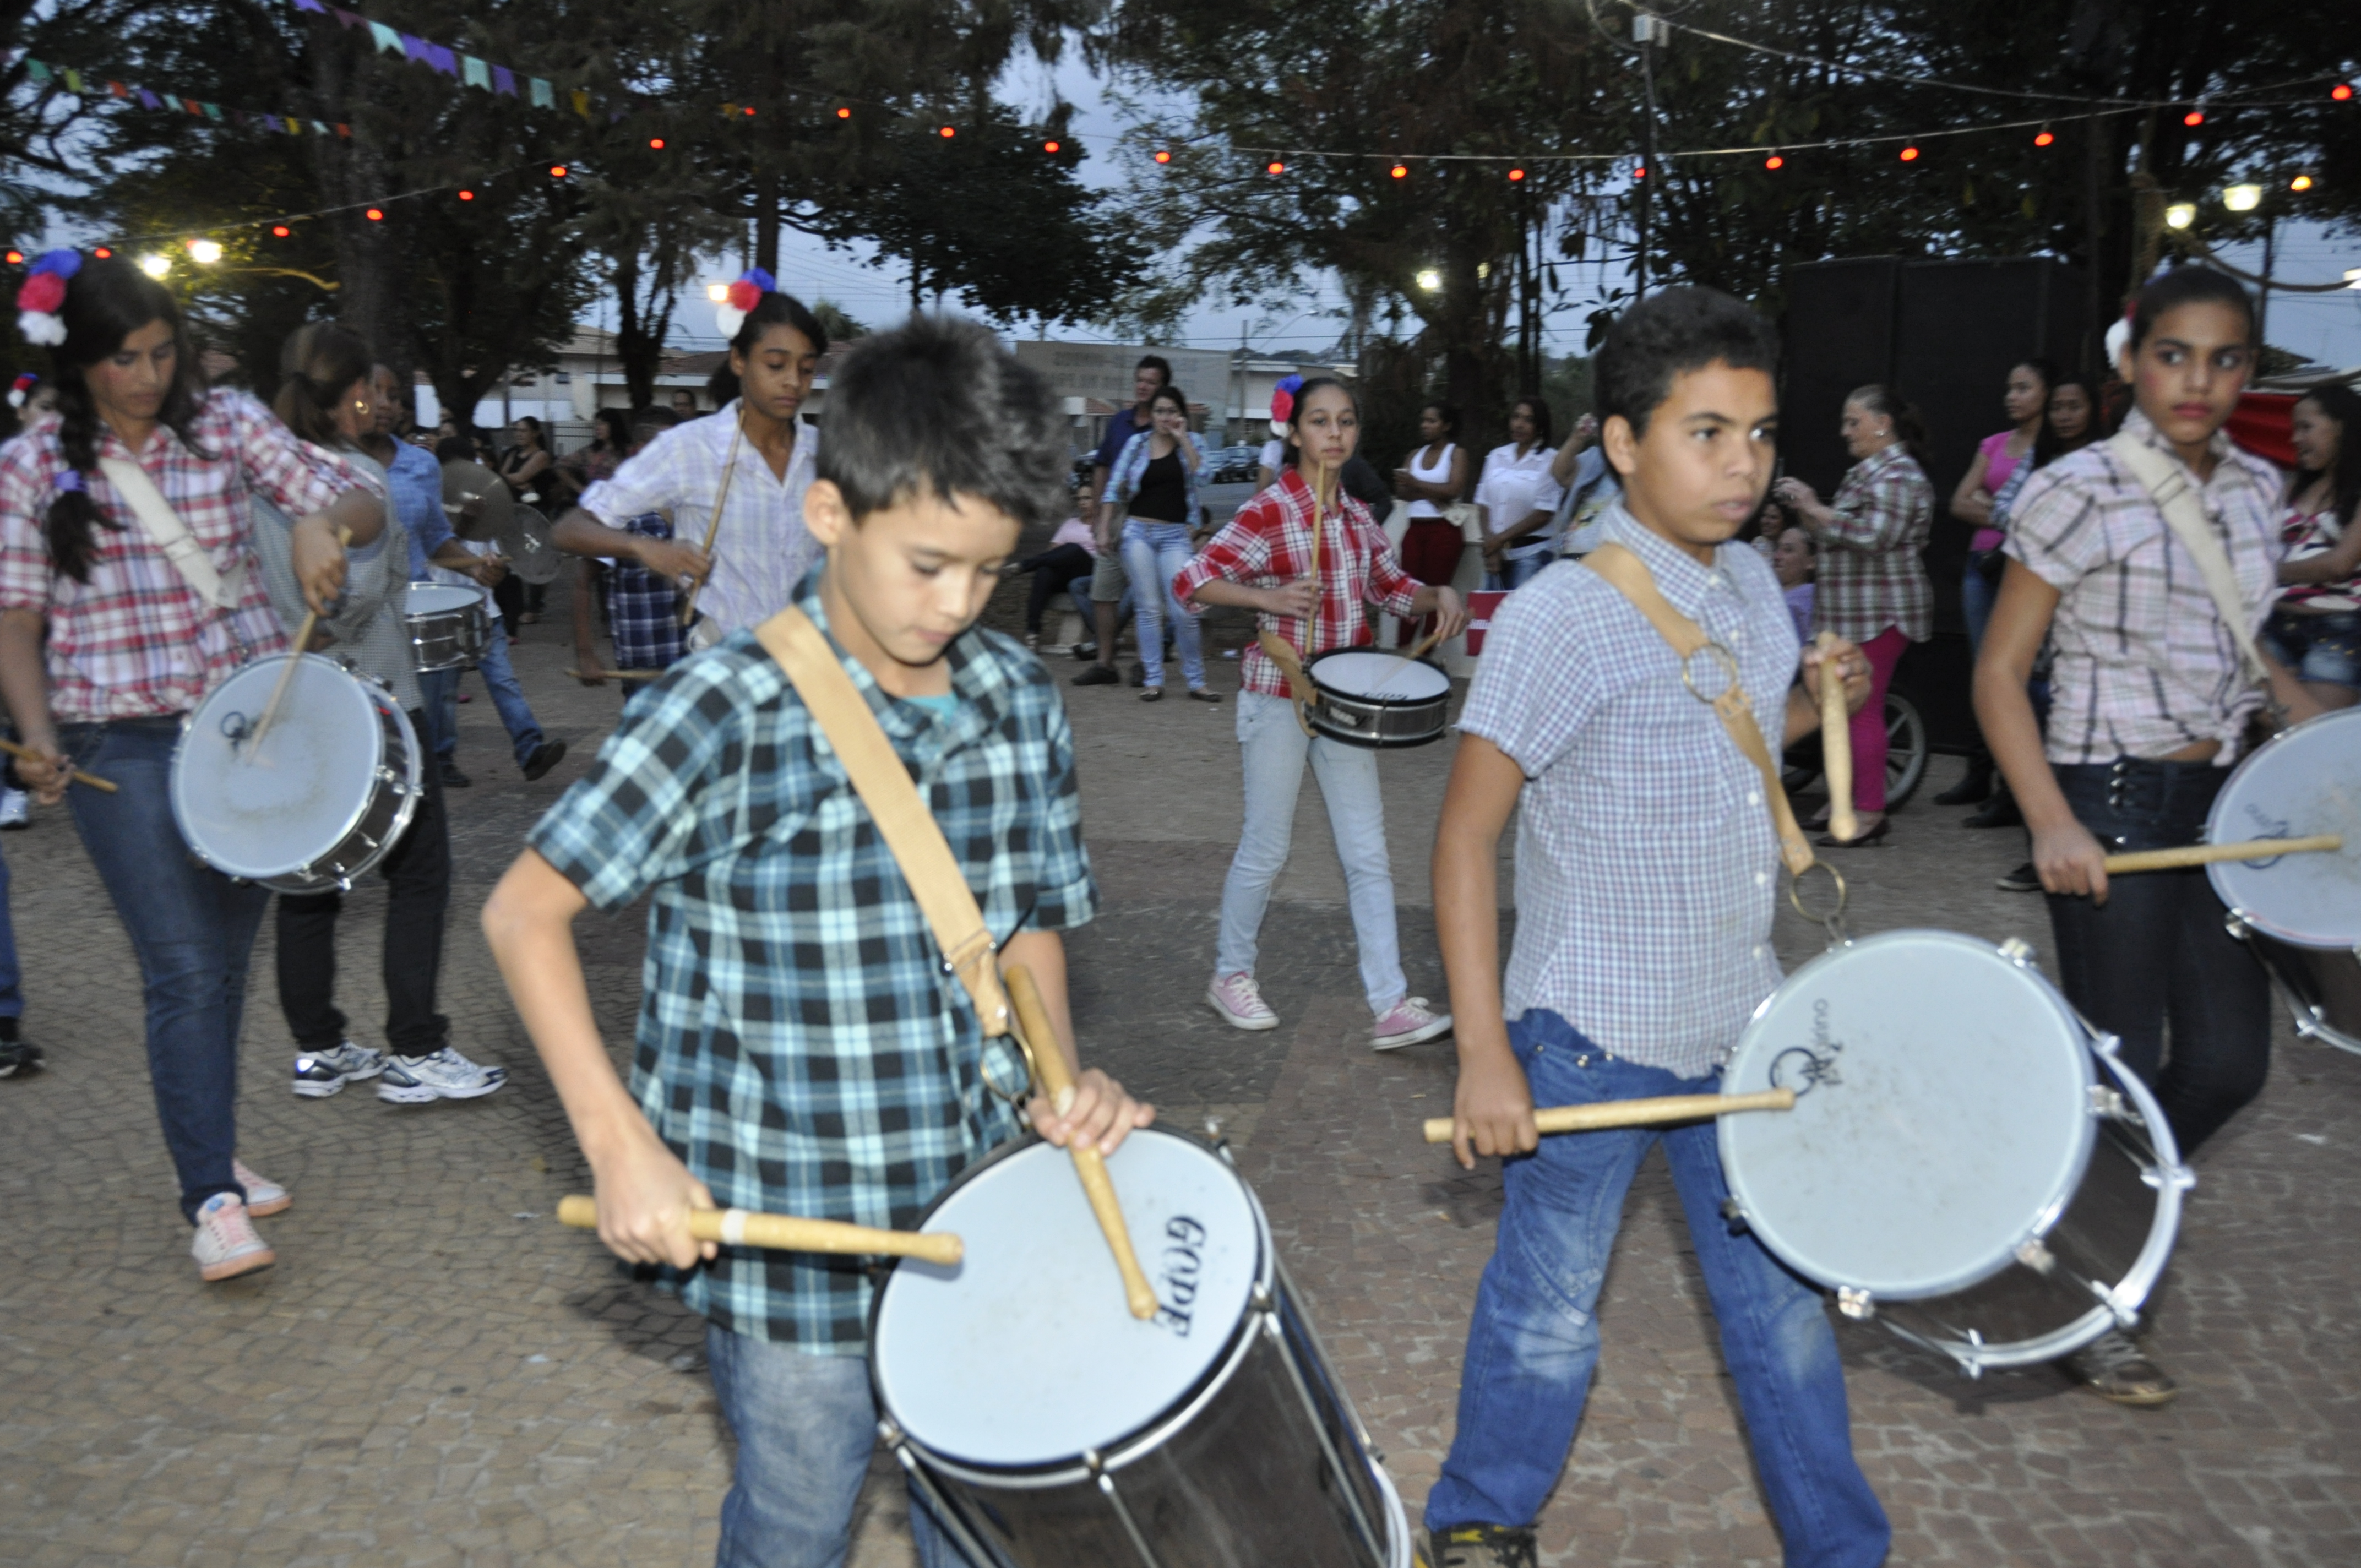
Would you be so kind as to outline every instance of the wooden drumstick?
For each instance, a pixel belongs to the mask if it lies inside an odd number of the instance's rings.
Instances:
[[[2288,854],[2313,852],[2339,852],[2345,848],[2342,834],[2325,834],[2296,839],[2248,840],[2213,845],[2191,845],[2152,850],[2122,853],[2105,857],[2104,869],[2110,874],[2191,867],[2219,862],[2268,860]]]
[[[1708,1094],[1662,1097],[1536,1110],[1534,1116],[1537,1130],[1543,1134],[1595,1130],[1634,1125],[1653,1125],[1698,1120],[1738,1112],[1792,1109],[1797,1098],[1792,1090],[1777,1089],[1752,1093],[1728,1095]],[[1424,1140],[1433,1145],[1451,1142],[1455,1129],[1455,1117],[1428,1118],[1423,1124]]]
[[[642,670],[592,669],[588,671],[568,667],[564,673],[570,677],[579,679],[612,679],[627,682],[647,682],[660,679],[664,672]]]
[[[1838,840],[1848,840],[1859,835],[1860,827],[1853,803],[1853,763],[1850,736],[1850,722],[1843,680],[1830,652],[1838,639],[1831,631],[1819,632],[1817,644],[1822,656],[1820,687],[1823,769],[1830,797],[1829,830]]]
[[[1435,628],[1401,656],[1403,663],[1389,672],[1371,687],[1367,695],[1373,696],[1383,691],[1402,674],[1410,665],[1415,663],[1442,639],[1440,619]]]
[[[955,1234],[903,1232],[828,1221],[734,1210],[693,1210],[687,1225],[694,1239],[768,1249],[844,1255],[909,1256],[945,1266],[957,1265],[963,1256],[963,1239]],[[556,1211],[559,1223],[576,1228],[595,1229],[598,1223],[597,1203],[590,1196],[572,1195],[561,1199]]]
[[[258,757],[262,740],[274,723],[288,688],[313,634],[321,613],[309,606],[292,643],[282,672],[260,717],[246,737],[243,761],[251,763]],[[337,537],[340,545],[348,545],[352,537],[350,528],[338,525]]]
[[[741,399],[730,452],[718,489],[717,499],[701,549],[708,561],[707,576],[697,579],[686,591],[679,614],[679,624],[684,627],[691,625],[695,620],[697,598],[711,571],[711,557],[742,440],[745,408]]]
[[[1130,1314],[1143,1321],[1156,1316],[1158,1300],[1138,1263],[1104,1157],[1095,1146],[1079,1140],[1071,1143],[1069,1149],[1091,1206],[1106,1238],[1120,1273]],[[1002,974],[1023,1038],[1027,1045],[1039,1088],[1061,1115],[1071,1102],[1074,1091],[1072,1078],[1036,985],[1024,965],[1006,965]]]
[[[116,793],[119,786],[109,781],[77,769],[69,769],[71,779],[107,793]],[[46,760],[29,748],[0,738],[0,751],[23,760],[38,762]]]

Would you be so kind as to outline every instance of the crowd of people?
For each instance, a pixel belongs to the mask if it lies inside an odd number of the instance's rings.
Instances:
[[[981,327],[927,317],[867,340],[837,370],[823,434],[803,413],[828,337],[804,305],[753,271],[731,289],[713,414],[602,413],[588,449],[558,455],[526,419],[489,467],[579,565],[575,677],[626,698],[594,762],[544,816],[482,913],[483,929],[597,1180],[598,1234],[623,1259],[661,1267],[705,1318],[716,1395],[739,1438],[723,1562],[838,1561],[878,1419],[863,1364],[873,1277],[818,1256],[696,1238],[688,1216],[718,1206],[905,1229],[974,1161],[1023,1131],[1111,1155],[1154,1111],[1074,1057],[1062,935],[1096,913],[1066,699],[1040,655],[1043,616],[1063,593],[1088,620],[1078,686],[1117,685],[1120,628],[1134,624],[1141,701],[1162,698],[1170,636],[1188,699],[1217,704],[1200,621],[1213,606],[1253,614],[1234,705],[1244,805],[1204,1001],[1238,1030],[1279,1025],[1256,978],[1264,922],[1307,767],[1318,782],[1345,875],[1373,1049],[1455,1038],[1455,1154],[1507,1160],[1499,1250],[1477,1288],[1455,1442],[1425,1509],[1435,1568],[1531,1568],[1535,1519],[1570,1450],[1599,1348],[1593,1311],[1629,1182],[1654,1142],[1669,1155],[1770,1507],[1792,1562],[1874,1565],[1891,1532],[1851,1450],[1843,1373],[1821,1293],[1736,1225],[1711,1123],[1542,1139],[1533,1108],[1713,1091],[1746,1019],[1782,981],[1769,942],[1781,840],[1770,754],[1817,732],[1826,682],[1856,758],[1850,850],[1888,838],[1883,698],[1905,649],[1932,636],[1936,595],[1922,558],[1938,521],[1918,417],[1894,388],[1861,387],[1838,412],[1852,466],[1830,499],[1775,471],[1778,343],[1754,311],[1708,290],[1664,290],[1620,316],[1598,353],[1596,410],[1560,441],[1546,401],[1521,398],[1479,464],[1442,401],[1389,478],[1367,460],[1355,387],[1326,376],[1286,387],[1267,484],[1209,528],[1204,450],[1165,361],[1147,356],[1075,499],[1056,400]],[[288,340],[272,405],[205,379],[174,296],[126,262],[55,251],[53,402],[0,452],[0,683],[30,795],[66,805],[139,963],[151,1083],[201,1277],[236,1278],[276,1259],[256,1224],[295,1199],[238,1157],[237,1063],[248,959],[271,893],[192,857],[170,804],[182,720],[241,668],[329,648],[390,696],[426,756],[415,810],[385,858],[385,1048],[357,1044],[335,1000],[340,891],[280,894],[277,978],[303,1097],[368,1080],[397,1104],[495,1093],[508,1072],[463,1053],[435,1003],[450,897],[456,669],[417,670],[401,607],[411,584],[462,586],[533,623],[476,503],[445,504],[445,468],[482,455],[465,431],[409,442],[401,385],[349,332],[314,323]],[[2191,842],[2258,715],[2284,724],[2361,697],[2361,398],[2332,384],[2297,405],[2292,480],[2223,433],[2257,355],[2252,303],[2224,275],[2167,273],[2135,300],[2110,389],[2027,361],[1948,510],[1973,536],[1964,593],[1983,745],[1950,803],[2026,828],[2070,998],[2153,1085],[2185,1156],[2259,1091],[2268,1065],[2268,985],[2201,873],[2107,879],[2103,849]],[[1375,754],[1305,722],[1302,661],[1467,628],[1458,577],[1471,550],[1500,603],[1468,695],[1433,852],[1437,929],[1453,1011],[1408,993]],[[634,1067],[616,1073],[586,990],[571,922],[647,896],[653,907]],[[857,763],[865,747],[924,801],[973,930],[957,942]],[[1019,1102],[997,963],[1027,969],[1079,1088]],[[2071,1370],[2109,1399],[2161,1404],[2173,1380],[2119,1331],[2076,1354]],[[2182,474],[2219,538],[2230,587],[2185,568],[2149,466]],[[495,635],[478,663],[528,779],[556,764]],[[0,901],[0,1066],[34,1066],[14,957]],[[1027,645],[975,626],[1007,573],[1030,569]],[[1696,701],[1679,630],[1725,652],[1730,702]],[[1503,963],[1495,879],[1513,813],[1519,921]],[[919,1494],[911,1509],[922,1563],[962,1561]]]

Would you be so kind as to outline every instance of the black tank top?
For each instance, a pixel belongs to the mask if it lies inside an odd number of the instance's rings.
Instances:
[[[1142,472],[1138,486],[1127,510],[1130,516],[1167,522],[1188,522],[1185,479],[1178,448],[1162,457],[1152,458]]]

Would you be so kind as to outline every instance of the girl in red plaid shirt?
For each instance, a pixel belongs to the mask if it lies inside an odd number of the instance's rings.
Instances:
[[[1184,606],[1235,605],[1257,610],[1258,628],[1284,639],[1305,659],[1339,648],[1373,645],[1372,608],[1407,618],[1438,615],[1445,638],[1463,630],[1467,615],[1451,587],[1421,584],[1408,576],[1366,507],[1336,488],[1334,478],[1358,444],[1360,411],[1352,393],[1334,378],[1306,381],[1297,398],[1286,466],[1275,484],[1252,499],[1173,581],[1173,594]],[[1375,752],[1303,733],[1284,675],[1253,643],[1244,653],[1237,730],[1245,767],[1245,823],[1224,888],[1216,968],[1206,999],[1227,1022],[1241,1029],[1266,1030],[1279,1023],[1254,981],[1258,929],[1273,883],[1288,858],[1292,820],[1306,762],[1318,777],[1346,880],[1367,999],[1376,1018],[1373,1046],[1388,1050],[1446,1034],[1451,1020],[1409,994],[1400,958]],[[1333,499],[1323,506],[1305,472],[1321,476]]]
[[[291,564],[309,606],[321,610],[342,590],[346,564],[338,526],[367,545],[384,529],[386,503],[336,458],[299,440],[247,392],[206,388],[172,294],[126,263],[54,252],[35,263],[71,281],[48,292],[54,327],[59,418],[35,427],[0,459],[0,692],[31,753],[18,773],[43,804],[68,798],[77,830],[122,920],[142,970],[151,1081],[203,1278],[224,1279],[274,1262],[248,1219],[287,1208],[290,1196],[237,1160],[235,1115],[237,1047],[248,956],[269,893],[197,864],[178,828],[170,799],[170,770],[182,719],[214,685],[247,661],[286,652],[249,536],[257,494],[293,517]],[[195,542],[221,588],[203,596],[158,544],[102,466],[118,461],[142,469]],[[71,764],[115,784],[115,794],[68,783]],[[327,395],[367,400],[366,378]]]

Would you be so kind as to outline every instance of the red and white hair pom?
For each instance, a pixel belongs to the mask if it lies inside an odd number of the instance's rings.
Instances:
[[[37,375],[27,372],[16,377],[6,396],[8,404],[13,409],[20,410],[24,408],[33,389],[38,382],[39,378]]]
[[[763,295],[776,291],[775,280],[766,271],[759,268],[750,269],[729,286],[724,300],[716,309],[716,327],[725,341],[735,338],[745,318],[759,303]]]
[[[71,249],[52,249],[34,260],[16,297],[20,334],[29,343],[51,346],[62,345],[66,340],[66,328],[59,313],[66,298],[67,284],[82,265],[80,253]]]

